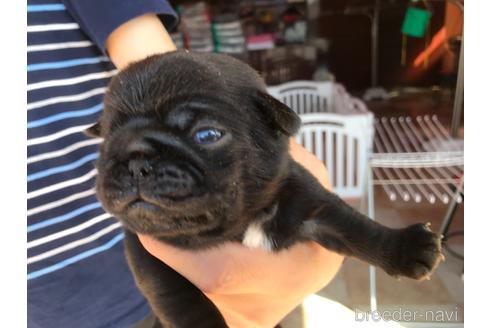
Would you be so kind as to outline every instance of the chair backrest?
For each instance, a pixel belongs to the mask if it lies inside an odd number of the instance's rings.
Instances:
[[[352,198],[361,197],[364,193],[364,187],[367,171],[367,167],[372,145],[373,135],[373,115],[370,113],[366,115],[343,115],[327,113],[301,114],[302,127],[296,137],[297,142],[301,144],[325,164],[334,192],[343,198]]]
[[[294,110],[302,118],[302,125],[299,133],[296,138],[299,143],[318,157],[326,166],[335,193],[344,198],[361,197],[364,193],[364,186],[369,156],[371,152],[373,137],[373,115],[367,108],[363,102],[349,94],[341,84],[333,82],[293,81],[277,86],[269,87],[268,91],[271,95],[284,103]]]
[[[347,92],[342,84],[329,81],[319,82],[299,80],[282,84],[277,86],[272,86],[268,87],[268,92],[273,96],[290,107],[299,115],[310,113],[317,113],[322,112],[344,114],[342,115],[360,114],[364,114],[368,112],[367,108],[362,101],[352,96]]]
[[[275,86],[268,87],[268,92],[273,96],[294,110],[297,114],[301,115],[306,113],[325,112],[330,112],[330,108],[333,108],[333,92],[334,84],[330,82],[294,81]]]

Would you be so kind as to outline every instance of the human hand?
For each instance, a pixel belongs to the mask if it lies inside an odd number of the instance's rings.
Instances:
[[[212,249],[192,251],[181,249],[165,244],[145,235],[138,236],[147,251],[167,264],[202,290],[219,309],[229,326],[234,328],[273,327],[307,296],[319,290],[332,280],[339,269],[343,259],[341,255],[327,250],[314,242],[299,243],[286,250],[274,253],[259,249],[250,249],[238,243],[229,242]],[[327,172],[323,164],[312,154],[291,140],[290,151],[292,157],[312,173],[326,189],[330,188]]]

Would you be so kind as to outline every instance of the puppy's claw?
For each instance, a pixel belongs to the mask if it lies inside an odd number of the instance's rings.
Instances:
[[[440,253],[439,256],[439,258],[441,262],[445,262],[446,259],[444,254],[442,253]]]
[[[390,274],[391,277],[398,281],[401,281],[402,280],[402,276],[398,274]]]

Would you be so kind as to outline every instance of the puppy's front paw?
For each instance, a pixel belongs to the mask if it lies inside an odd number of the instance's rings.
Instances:
[[[399,245],[395,261],[393,261],[393,266],[391,274],[398,276],[404,276],[418,280],[429,279],[432,274],[444,257],[441,251],[441,238],[430,230],[430,223],[426,224],[415,224],[399,231],[397,245]]]

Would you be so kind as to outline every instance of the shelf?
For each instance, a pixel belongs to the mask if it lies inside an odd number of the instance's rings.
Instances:
[[[384,117],[375,121],[375,132],[373,153],[370,160],[374,178],[373,184],[382,186],[389,198],[393,201],[400,199],[406,202],[411,201],[418,203],[425,201],[434,204],[437,200],[447,205],[452,199],[461,204],[464,179],[464,153],[462,140],[453,139],[435,115],[431,116],[426,115],[413,119],[409,117],[388,118]]]

